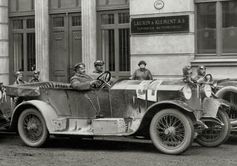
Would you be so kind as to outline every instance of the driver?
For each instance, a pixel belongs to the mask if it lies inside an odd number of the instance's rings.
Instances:
[[[101,83],[99,80],[95,80],[90,76],[85,73],[85,64],[81,62],[79,63],[78,63],[74,66],[74,70],[75,72],[74,76],[72,76],[70,80],[72,88],[79,90],[89,90],[95,88],[97,88]]]

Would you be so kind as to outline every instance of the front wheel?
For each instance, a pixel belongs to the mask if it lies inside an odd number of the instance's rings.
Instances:
[[[221,120],[224,125],[224,126],[219,125],[221,124],[217,124],[214,122],[208,122],[204,123],[208,126],[208,129],[205,129],[197,136],[196,141],[199,144],[206,147],[215,147],[220,145],[226,141],[229,137],[231,129],[230,121],[227,113],[223,110],[219,110],[217,114],[217,118]]]
[[[187,150],[188,148],[192,143],[193,142],[194,130],[193,124],[190,118],[182,113],[178,110],[174,109],[164,109],[156,114],[153,118],[150,125],[150,136],[153,143],[158,150],[164,153],[169,154],[179,154]]]
[[[33,108],[29,108],[29,109],[24,110],[21,114],[18,120],[18,131],[21,138],[24,143],[29,146],[34,147],[39,147],[45,143],[49,135],[44,118],[43,117],[40,112]]]

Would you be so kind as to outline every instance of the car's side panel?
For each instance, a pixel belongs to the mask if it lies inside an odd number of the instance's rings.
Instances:
[[[62,110],[65,111],[69,111],[71,116],[77,118],[89,118],[94,117],[99,107],[97,101],[96,95],[94,91],[81,91],[69,90],[64,92],[67,94],[68,106],[69,108],[66,110]]]
[[[112,109],[112,117],[117,118],[141,118],[145,111],[147,106],[146,103],[147,103],[146,100],[142,100],[137,98],[136,95],[136,91],[134,90],[112,90],[110,93]]]
[[[110,96],[110,90],[108,88],[104,88],[104,89],[96,91],[95,92],[97,95],[98,97],[99,107],[100,105],[99,109],[100,113],[102,113],[106,119],[107,118],[113,117],[112,116],[112,112],[110,100],[111,99]]]
[[[70,116],[71,114],[70,110],[69,112],[70,107],[67,95],[67,91],[66,90],[62,90],[58,89],[57,90],[53,89],[42,89],[41,91],[40,100],[44,101],[50,104],[55,110],[58,116]]]
[[[102,100],[107,100],[107,104],[108,102],[108,92],[85,91],[79,91],[70,89],[66,90],[52,89],[46,89],[48,90],[43,93],[41,93],[41,100],[43,100],[49,103],[54,107],[56,111],[58,116],[70,116],[76,118],[91,118],[95,117],[96,113],[97,112],[102,109],[105,113],[107,110],[107,114],[109,117],[110,113],[110,111],[106,109],[110,107],[109,106],[108,103],[106,106],[101,106],[101,102],[105,105],[105,101]]]

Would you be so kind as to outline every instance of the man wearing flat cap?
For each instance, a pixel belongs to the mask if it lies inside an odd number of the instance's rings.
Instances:
[[[39,75],[40,75],[40,71],[35,70],[33,73],[33,78],[28,82],[32,83],[36,82],[40,82]]]
[[[71,85],[74,89],[81,90],[89,90],[97,87],[100,83],[100,81],[96,80],[95,80],[90,76],[85,73],[85,64],[81,62],[79,63],[78,63],[74,66],[74,70],[75,72],[74,76],[72,76],[70,80],[71,84]]]
[[[150,70],[146,69],[146,62],[143,60],[142,60],[138,63],[139,69],[135,70],[135,71],[132,76],[131,79],[136,80],[152,80],[153,78],[151,73]]]

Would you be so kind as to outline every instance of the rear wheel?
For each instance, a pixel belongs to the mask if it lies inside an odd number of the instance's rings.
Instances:
[[[34,147],[39,147],[45,143],[49,135],[44,118],[43,117],[39,111],[34,108],[31,108],[24,110],[21,114],[18,120],[18,131],[21,138],[24,143],[29,146]]]
[[[169,154],[179,154],[187,150],[190,145],[191,145],[193,141],[194,131],[193,124],[190,118],[182,113],[178,110],[174,109],[164,109],[156,114],[153,118],[150,125],[150,136],[154,145],[155,145],[158,150],[164,153]]]
[[[221,110],[219,110],[217,114],[217,118],[221,120],[224,125],[225,126],[221,126],[221,125],[214,122],[208,122],[204,123],[208,126],[208,129],[203,130],[202,133],[199,134],[196,139],[196,142],[203,146],[210,147],[215,147],[220,145],[226,141],[229,137],[231,128],[230,121],[228,115],[225,111]]]

